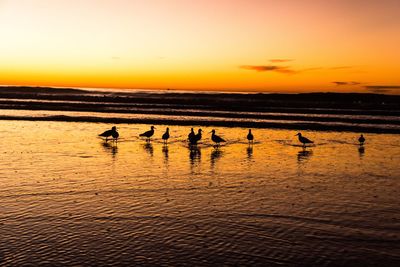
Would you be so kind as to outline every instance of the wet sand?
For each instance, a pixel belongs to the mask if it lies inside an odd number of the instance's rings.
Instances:
[[[0,121],[2,165],[0,172],[0,266],[194,266],[398,266],[400,259],[400,239],[399,178],[400,140],[397,134],[368,134],[365,146],[361,149],[356,143],[357,134],[346,132],[325,132],[303,131],[304,135],[315,141],[315,146],[304,150],[298,143],[293,130],[254,129],[256,143],[250,148],[245,140],[247,129],[218,127],[216,132],[229,141],[218,149],[212,148],[208,133],[212,128],[203,127],[205,140],[194,150],[190,150],[184,141],[191,126],[171,126],[171,143],[164,147],[160,139],[165,127],[158,124],[154,140],[150,145],[138,138],[138,134],[148,129],[150,125],[138,124],[118,124],[121,139],[118,145],[106,144],[96,136],[112,124],[74,122]]]

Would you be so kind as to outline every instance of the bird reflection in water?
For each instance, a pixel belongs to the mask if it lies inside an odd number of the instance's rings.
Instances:
[[[246,152],[247,150],[247,157],[250,161],[252,159],[253,155],[253,148],[252,144],[248,146]]]
[[[218,147],[215,147],[211,153],[210,160],[212,169],[215,165],[216,161],[218,161],[218,159],[222,157],[223,153]]]
[[[114,160],[114,157],[115,159],[117,152],[118,154],[118,147],[116,142],[111,143],[105,142],[103,142],[102,145],[104,149],[107,153],[111,153],[111,154]]]
[[[359,146],[358,150],[360,159],[364,156],[365,152],[365,147],[363,146]]]
[[[168,145],[164,145],[162,149],[162,151],[164,155],[164,159],[167,164],[168,161],[169,154]]]
[[[150,156],[153,157],[154,150],[153,149],[153,145],[149,142],[145,142],[147,143],[143,144],[143,147]]]
[[[298,163],[304,162],[308,160],[313,154],[313,151],[311,150],[306,150],[304,147],[303,149],[299,151],[297,157]]]
[[[189,147],[189,155],[190,163],[192,166],[198,164],[200,162],[201,156],[201,152],[200,148],[195,145],[193,145]]]

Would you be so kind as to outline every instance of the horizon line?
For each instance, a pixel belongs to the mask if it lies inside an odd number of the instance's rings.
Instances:
[[[66,86],[36,85],[8,85],[0,84],[0,88],[27,88],[68,89],[99,92],[104,91],[114,91],[118,92],[135,91],[139,92],[142,91],[158,91],[163,93],[167,92],[186,93],[220,93],[247,94],[287,94],[291,95],[296,94],[322,94],[326,93],[337,94],[360,94],[381,95],[385,95],[396,96],[400,95],[400,93],[380,92],[367,92],[353,91],[341,92],[328,90],[324,91],[323,90],[317,91],[292,91],[294,90],[286,91],[281,90],[277,91],[265,91],[253,89],[246,90],[232,89],[216,89],[214,90],[197,88],[199,89],[186,89],[164,88],[142,88],[108,87],[87,87],[83,86],[71,87]]]

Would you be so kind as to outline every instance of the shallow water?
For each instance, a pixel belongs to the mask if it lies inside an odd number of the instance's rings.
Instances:
[[[95,90],[62,89],[34,87],[2,87],[0,91],[0,120],[62,121],[75,122],[149,124],[168,124],[186,126],[196,124],[206,126],[289,129],[294,129],[328,131],[347,131],[363,133],[383,133],[400,134],[400,96],[395,96],[367,94],[333,94],[329,93],[303,94],[273,94],[239,93],[172,91],[115,90],[111,89]]]
[[[218,149],[214,148],[209,140],[211,128],[202,127],[204,140],[195,150],[190,150],[184,141],[191,127],[171,126],[171,140],[167,147],[159,140],[166,126],[157,126],[155,138],[150,145],[138,138],[138,134],[148,129],[149,125],[123,124],[117,125],[121,138],[119,145],[106,144],[96,136],[113,125],[97,123],[36,122],[28,121],[0,121],[2,165],[0,172],[0,266],[42,265],[80,266],[162,265],[214,266],[229,265],[264,266],[397,266],[400,260],[400,201],[398,197],[400,188],[400,135],[380,134],[368,134],[365,146],[361,150],[356,141],[358,134],[342,132],[302,132],[317,144],[305,150],[297,143],[294,131],[259,129],[253,131],[257,142],[250,148],[245,139],[247,129],[218,127],[217,132],[229,142]]]
[[[260,124],[268,124],[275,128],[305,125],[308,127],[317,127],[317,129],[324,129],[327,127],[343,130],[343,126],[361,132],[365,131],[368,132],[386,132],[390,133],[391,130],[397,133],[400,129],[400,124],[397,116],[365,116],[369,119],[362,120],[364,116],[353,116],[339,115],[321,115],[313,114],[305,116],[311,120],[305,120],[298,114],[290,115],[294,117],[285,118],[289,114],[281,113],[275,113],[273,116],[272,113],[264,114],[265,116],[269,115],[273,117],[267,119],[263,118],[249,118],[248,113],[236,113],[235,116],[242,115],[244,117],[231,117],[215,116],[220,112],[211,111],[203,112],[201,116],[191,115],[166,115],[142,113],[124,113],[102,112],[59,111],[49,110],[27,110],[1,109],[1,119],[5,118],[15,120],[53,120],[85,122],[104,122],[102,119],[114,120],[114,118],[129,120],[135,120],[139,122],[148,121],[170,121],[177,124],[204,123],[208,124],[223,123],[223,125],[233,125],[237,126],[237,123],[246,123],[256,127]],[[330,118],[339,120],[330,122],[323,120],[323,118]],[[343,119],[347,119],[347,122],[342,122]],[[163,113],[161,108],[158,112]],[[168,110],[163,109],[165,114]],[[361,122],[357,123],[361,118]],[[322,121],[317,119],[322,118]]]

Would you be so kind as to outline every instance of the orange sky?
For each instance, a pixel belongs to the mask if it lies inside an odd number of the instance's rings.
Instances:
[[[333,1],[317,0],[204,0],[200,1],[180,0],[88,0],[84,1],[72,0],[0,0],[0,85],[29,85],[79,87],[189,89],[298,92],[309,91],[324,91],[400,93],[400,5],[398,0],[337,0]]]

